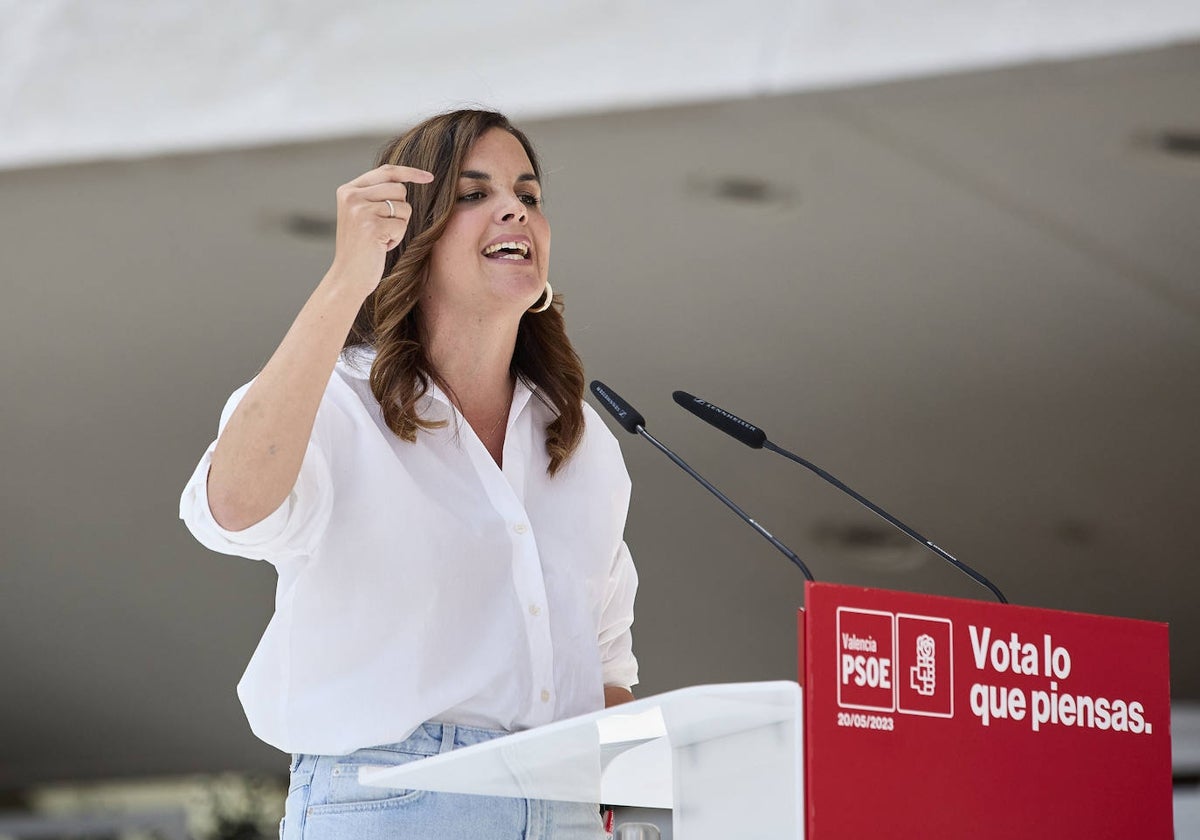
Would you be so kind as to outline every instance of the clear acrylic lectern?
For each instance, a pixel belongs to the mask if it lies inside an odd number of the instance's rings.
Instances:
[[[678,690],[391,768],[365,768],[359,772],[362,784],[443,792],[591,802],[672,809],[675,840],[728,840],[739,836],[789,840],[803,838],[803,807],[801,689],[794,681],[699,686]]]

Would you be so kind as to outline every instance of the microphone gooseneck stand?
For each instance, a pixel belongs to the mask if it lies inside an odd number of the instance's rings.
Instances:
[[[641,414],[612,390],[599,381],[593,381],[589,387],[603,406],[626,431],[642,437],[664,454],[729,508],[797,566],[808,581],[814,581],[813,575],[801,559],[717,488],[703,477],[674,452],[651,435],[645,428],[645,421]]]
[[[673,400],[683,408],[711,425],[752,448],[769,450],[785,457],[808,469],[843,492],[914,540],[933,551],[976,582],[990,590],[1000,603],[1009,603],[1002,592],[987,578],[881,508],[820,467],[770,441],[762,429],[715,405],[683,391],[674,391]]]

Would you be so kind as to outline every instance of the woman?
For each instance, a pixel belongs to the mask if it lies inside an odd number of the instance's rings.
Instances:
[[[400,763],[629,700],[638,674],[629,639],[636,575],[622,537],[630,484],[615,440],[582,398],[584,377],[547,278],[551,230],[542,208],[541,173],[530,142],[499,113],[461,110],[427,120],[384,147],[377,167],[339,189],[336,250],[331,267],[258,377],[231,395],[218,434],[184,491],[180,514],[199,541],[217,551],[271,561],[279,571],[276,611],[238,687],[252,729],[267,742],[294,755],[283,840],[387,837],[603,837],[596,806],[360,788],[358,766]]]

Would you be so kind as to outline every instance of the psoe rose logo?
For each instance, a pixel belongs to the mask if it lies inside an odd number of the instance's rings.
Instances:
[[[896,618],[897,672],[903,676],[897,684],[897,712],[904,714],[934,717],[953,717],[953,655],[952,647],[953,625],[949,619],[930,616],[898,614]]]
[[[916,664],[910,668],[910,685],[918,694],[928,697],[934,695],[936,687],[936,643],[932,636],[923,633],[916,640]]]

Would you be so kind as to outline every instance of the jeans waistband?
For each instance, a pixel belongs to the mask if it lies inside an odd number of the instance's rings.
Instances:
[[[431,721],[420,725],[404,741],[393,744],[380,745],[368,749],[377,750],[391,750],[431,755],[495,739],[511,733],[500,730],[466,726],[450,723]]]
[[[431,721],[419,725],[404,741],[365,748],[345,756],[328,756],[336,762],[351,760],[360,753],[378,763],[388,751],[411,755],[429,756],[487,741],[510,734],[503,730],[464,726],[456,724]],[[293,774],[315,767],[316,761],[323,757],[314,755],[293,754],[290,769]]]

